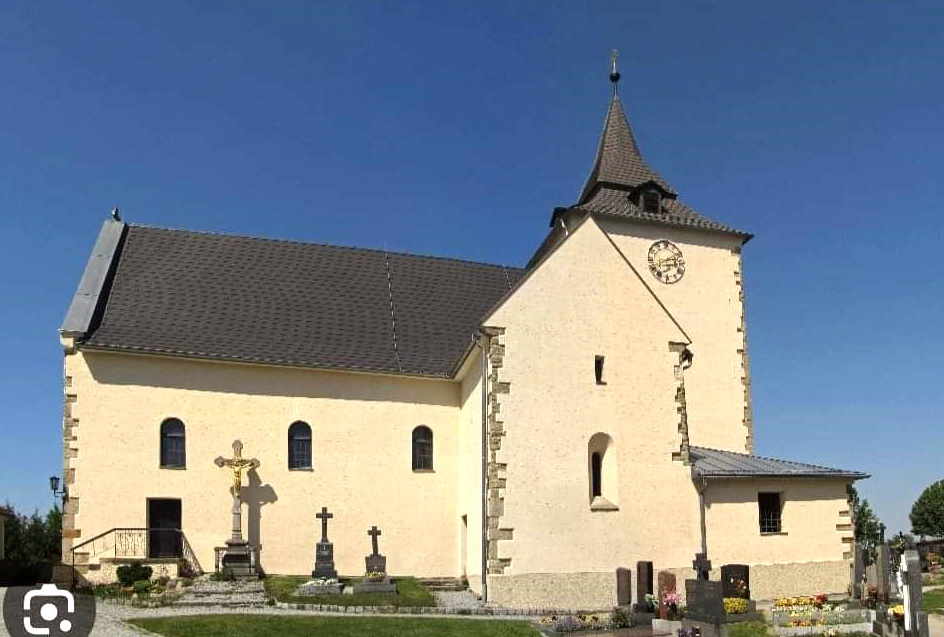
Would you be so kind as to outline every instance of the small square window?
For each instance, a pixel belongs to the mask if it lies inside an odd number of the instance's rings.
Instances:
[[[599,356],[595,356],[595,380],[598,385],[605,385],[606,383],[604,379],[604,356],[597,355]]]
[[[781,497],[779,493],[758,493],[759,519],[759,529],[761,533],[781,533]]]

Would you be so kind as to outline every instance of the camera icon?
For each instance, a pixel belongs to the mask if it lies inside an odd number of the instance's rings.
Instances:
[[[75,614],[75,600],[71,592],[60,589],[54,584],[50,583],[41,585],[39,590],[31,590],[23,597],[23,609],[24,613],[23,624],[24,629],[29,635],[46,636],[50,635],[50,628],[46,626],[34,626],[34,608],[39,607],[39,617],[46,622],[54,622],[59,616],[59,608],[52,600],[59,598],[64,598],[66,603],[66,613],[70,615]],[[72,629],[72,620],[63,617],[58,624],[59,633],[69,633]]]

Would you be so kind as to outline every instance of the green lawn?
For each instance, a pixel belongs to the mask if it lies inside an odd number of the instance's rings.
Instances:
[[[397,594],[370,593],[349,595],[296,596],[295,591],[297,587],[310,579],[304,576],[270,576],[265,579],[265,586],[269,595],[282,602],[348,606],[426,606],[431,607],[436,605],[435,598],[423,585],[411,578],[397,579]]]
[[[940,614],[944,614],[944,589],[938,589],[936,590],[928,591],[923,594],[923,602],[924,610],[930,612],[935,612]]]
[[[201,616],[181,616],[162,618],[145,618],[129,620],[133,625],[170,637],[232,637],[236,635],[252,635],[256,637],[395,637],[539,637],[539,632],[526,621],[390,617],[319,617],[287,615],[205,615]]]

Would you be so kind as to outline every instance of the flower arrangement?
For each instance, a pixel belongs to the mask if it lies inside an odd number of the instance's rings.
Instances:
[[[386,573],[382,571],[370,571],[365,574],[365,579],[369,582],[374,582],[383,581],[386,577]]]
[[[681,597],[677,590],[664,590],[662,597],[663,603],[670,607],[674,606],[677,607],[681,601]]]
[[[545,626],[550,627],[557,632],[571,632],[587,630],[595,630],[614,629],[626,627],[633,625],[633,619],[630,615],[618,608],[614,608],[608,617],[604,615],[593,613],[579,613],[575,615],[554,615],[541,618],[540,623]]]
[[[645,601],[647,609],[647,612],[654,612],[655,606],[657,602],[656,596],[650,593],[645,595]]]
[[[740,597],[729,597],[723,599],[723,605],[724,609],[727,614],[740,614],[748,612],[748,600]]]

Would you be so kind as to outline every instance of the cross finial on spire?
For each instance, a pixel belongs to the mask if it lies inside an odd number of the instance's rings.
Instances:
[[[617,84],[620,78],[620,74],[618,70],[617,66],[619,55],[618,49],[613,49],[611,53],[611,69],[609,77],[614,86],[614,95],[617,91]]]

